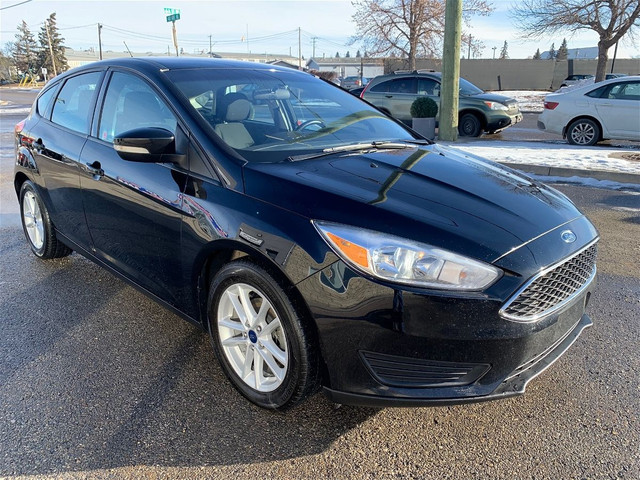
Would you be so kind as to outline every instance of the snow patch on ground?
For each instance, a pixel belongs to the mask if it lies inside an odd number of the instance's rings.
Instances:
[[[542,113],[544,106],[544,97],[552,92],[549,91],[515,90],[514,90],[505,90],[501,91],[491,91],[486,93],[497,94],[516,99],[518,101],[521,112],[528,113]]]
[[[610,190],[623,190],[632,193],[640,194],[640,184],[620,183],[608,180],[601,180],[585,177],[576,176],[568,177],[546,176],[537,175],[528,173],[528,176],[543,182],[546,183],[555,183],[586,186]],[[629,209],[635,211],[638,209]]]
[[[454,148],[498,162],[534,165],[586,170],[598,170],[634,174],[640,174],[640,162],[619,158],[624,153],[640,153],[640,145],[628,148],[613,148],[601,146],[591,147],[581,147],[573,146],[563,143],[553,144],[538,142],[483,141],[480,140],[463,144],[454,144],[443,142]]]

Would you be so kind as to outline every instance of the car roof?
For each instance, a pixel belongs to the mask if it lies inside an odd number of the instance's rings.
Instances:
[[[557,95],[578,95],[587,93],[592,90],[608,85],[613,84],[635,82],[640,81],[640,76],[624,76],[609,79],[596,83],[589,83],[585,85],[570,87],[565,91],[559,91],[551,93],[545,97],[545,98]]]
[[[209,69],[244,69],[287,72],[298,72],[302,74],[306,74],[306,72],[296,70],[291,68],[253,62],[216,58],[196,57],[179,57],[161,56],[159,57],[128,57],[98,61],[71,69],[64,73],[64,77],[69,74],[78,73],[84,70],[92,70],[98,67],[121,67],[130,68],[144,72],[157,72],[161,70],[200,69],[206,68]]]

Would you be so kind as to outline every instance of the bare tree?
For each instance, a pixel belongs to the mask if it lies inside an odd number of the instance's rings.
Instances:
[[[599,35],[598,48],[598,60],[596,72],[596,81],[600,81],[605,78],[608,50],[626,34],[632,31],[633,27],[640,26],[640,0],[521,0],[514,8],[512,15],[517,21],[524,32],[524,37],[539,38],[545,34],[568,30],[573,32],[584,29],[593,30]]]
[[[410,70],[416,69],[416,56],[435,57],[440,54],[444,31],[445,0],[353,0],[353,4],[356,9],[353,19],[356,25],[357,32],[350,42],[362,41],[369,54],[378,55],[399,55],[407,58]],[[463,14],[466,21],[474,14],[488,15],[493,9],[488,0],[465,0]]]

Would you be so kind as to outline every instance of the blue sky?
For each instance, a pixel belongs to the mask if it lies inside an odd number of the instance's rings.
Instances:
[[[353,56],[360,45],[347,45],[348,40],[356,32],[350,16],[355,12],[350,1],[332,0],[317,1],[313,0],[280,1],[276,0],[232,1],[215,0],[189,1],[166,0],[162,1],[36,0],[11,8],[5,8],[25,0],[2,0],[0,44],[14,40],[17,24],[25,19],[33,32],[38,33],[41,24],[54,10],[67,45],[75,49],[97,48],[97,23],[103,23],[102,39],[104,50],[124,51],[124,40],[132,51],[165,53],[171,42],[171,29],[164,16],[164,7],[181,9],[181,18],[177,23],[179,44],[187,52],[209,49],[209,35],[212,35],[213,51],[282,54],[298,55],[298,27],[302,28],[302,54],[308,59],[312,54],[315,41],[316,56],[333,56],[338,50],[342,56],[348,49]],[[562,34],[536,41],[525,41],[518,38],[516,28],[508,14],[512,1],[493,0],[496,10],[488,17],[474,17],[467,30],[485,44],[482,58],[492,58],[494,45],[498,54],[504,40],[508,41],[510,58],[528,58],[539,47],[541,51],[547,50],[553,41],[557,49],[562,40]],[[570,48],[579,48],[597,45],[597,35],[587,32],[572,36],[566,33]],[[638,56],[639,49],[631,44],[620,45],[618,57]],[[246,41],[248,31],[248,48]]]

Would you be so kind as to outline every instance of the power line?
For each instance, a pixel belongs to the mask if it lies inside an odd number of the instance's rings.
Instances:
[[[31,2],[33,0],[26,0],[19,3],[4,7],[1,7],[0,10],[3,10],[15,7]]]

